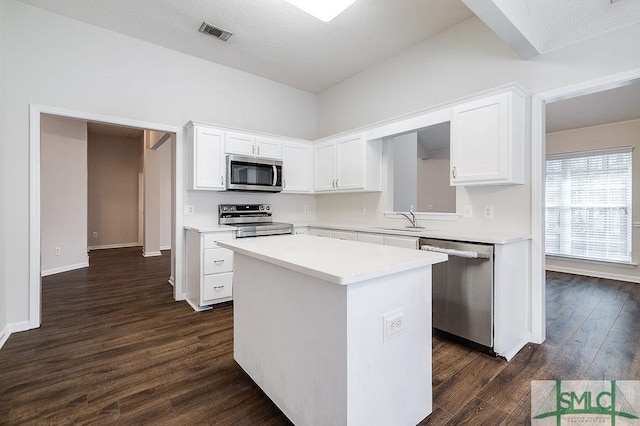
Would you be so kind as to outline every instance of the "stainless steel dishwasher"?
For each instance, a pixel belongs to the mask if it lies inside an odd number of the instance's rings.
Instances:
[[[422,250],[442,252],[449,255],[449,261],[432,265],[433,297],[433,328],[442,332],[445,336],[478,350],[495,356],[493,335],[494,315],[493,311],[494,291],[494,245],[431,239],[420,239],[420,246]]]

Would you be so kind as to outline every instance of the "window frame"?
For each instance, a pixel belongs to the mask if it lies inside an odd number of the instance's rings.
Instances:
[[[545,159],[545,211],[545,239],[544,244],[545,256],[562,259],[625,265],[634,265],[633,258],[633,147],[628,146],[614,148],[571,152],[547,155]],[[626,203],[622,203],[617,207],[611,204],[597,206],[585,205],[580,206],[571,202],[565,203],[560,202],[549,208],[549,161],[572,160],[587,157],[601,157],[627,153],[629,165],[627,178],[626,195],[627,199]],[[603,252],[602,255],[585,256],[578,253],[573,249],[571,234],[565,236],[559,245],[567,244],[566,238],[569,239],[570,252],[559,248],[558,252],[548,252],[549,231],[549,209],[555,209],[557,215],[562,214],[558,211],[564,209],[571,212],[580,208],[586,211],[590,216],[594,209],[608,209],[617,208],[626,210],[625,227],[620,226],[621,235],[626,230],[626,237],[628,257],[618,256],[619,257],[603,256],[607,251]],[[569,174],[568,167],[562,166],[562,174]],[[591,228],[588,232],[592,232]],[[588,241],[596,241],[591,239]]]

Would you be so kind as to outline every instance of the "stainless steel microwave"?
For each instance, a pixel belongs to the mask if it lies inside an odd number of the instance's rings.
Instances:
[[[282,191],[282,170],[283,162],[280,160],[257,158],[232,155],[227,155],[227,181],[226,190],[245,191],[274,192],[278,192]]]

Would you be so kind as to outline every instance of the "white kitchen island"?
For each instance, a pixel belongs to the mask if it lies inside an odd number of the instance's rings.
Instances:
[[[295,425],[415,425],[432,412],[431,332],[431,264],[446,261],[446,255],[407,249],[304,235],[289,235],[220,241],[219,245],[234,251],[234,357],[237,362]]]

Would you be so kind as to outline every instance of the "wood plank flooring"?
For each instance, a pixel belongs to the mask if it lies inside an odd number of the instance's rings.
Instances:
[[[91,252],[89,268],[43,278],[42,325],[39,329],[13,334],[0,351],[0,424],[150,424],[291,425],[289,421],[233,361],[232,304],[196,314],[185,302],[173,302],[171,286],[167,283],[170,257],[168,251],[158,258],[143,258],[137,249],[116,249]],[[530,379],[640,379],[640,285],[554,273],[547,274],[547,341],[542,345],[528,345],[509,363],[480,354],[438,338],[433,339],[434,412],[420,425],[498,424],[513,425],[530,423]]]

